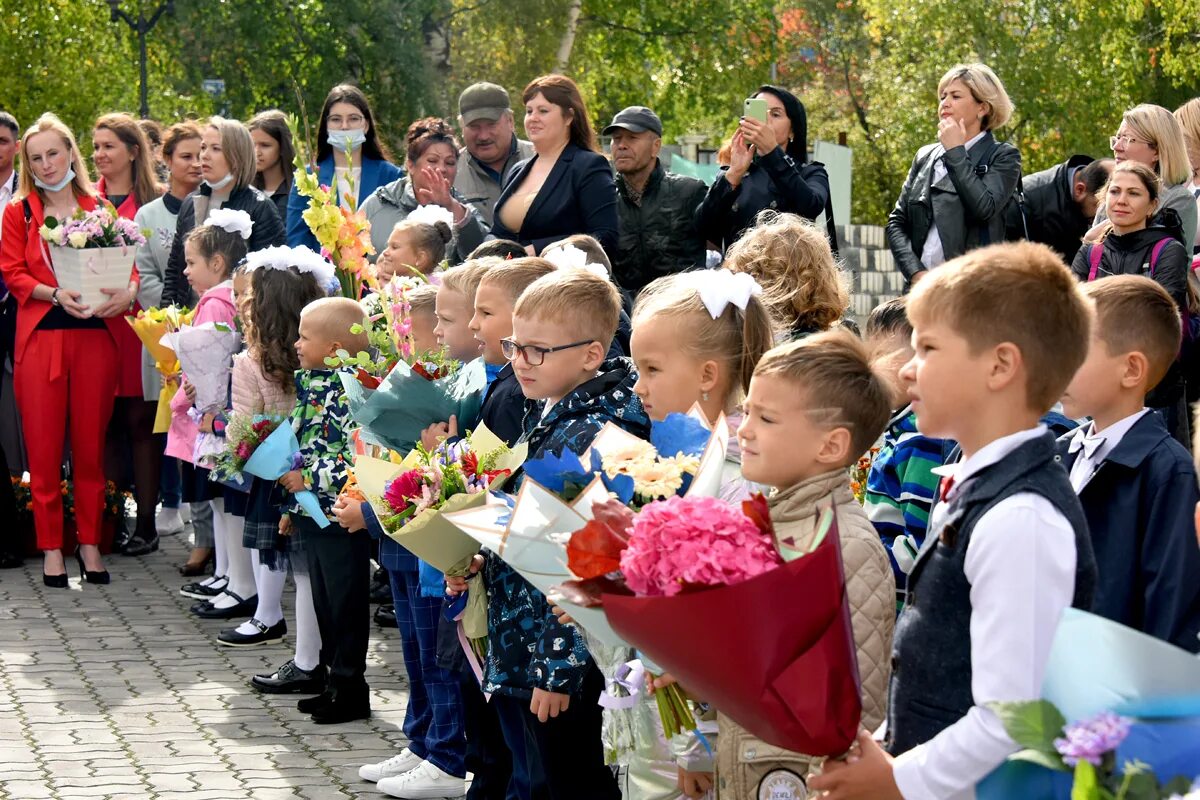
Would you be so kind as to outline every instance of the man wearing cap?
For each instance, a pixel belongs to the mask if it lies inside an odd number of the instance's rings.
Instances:
[[[648,283],[660,276],[705,266],[705,242],[694,226],[694,214],[706,195],[707,188],[702,181],[666,171],[658,160],[663,128],[660,118],[649,108],[633,105],[620,111],[602,134],[612,138],[611,153],[617,176],[619,231],[618,251],[612,260],[614,277],[629,296],[634,296]]]
[[[480,82],[467,87],[459,97],[459,122],[462,129],[465,146],[460,153],[460,163],[454,187],[482,216],[488,229],[492,226],[494,207],[500,196],[502,187],[517,163],[534,155],[533,144],[516,137],[509,95],[503,87],[492,83]]]

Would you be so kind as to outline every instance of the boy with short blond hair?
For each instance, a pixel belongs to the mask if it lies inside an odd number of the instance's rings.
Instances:
[[[533,779],[533,795],[559,800],[618,800],[620,794],[613,772],[605,765],[601,736],[601,710],[597,701],[605,683],[576,628],[557,622],[544,595],[492,553],[476,556],[471,573],[481,571],[488,594],[488,652],[483,687],[492,697],[514,760],[514,777],[523,772]],[[605,357],[617,325],[621,299],[612,283],[582,267],[555,271],[532,282],[520,295],[513,310],[512,335],[502,339],[503,354],[511,363],[526,400],[522,441],[528,442],[530,459],[567,450],[581,454],[609,421],[643,438],[649,437],[649,419],[632,390],[638,376],[628,359]],[[465,581],[448,579],[452,591],[462,591]]]
[[[1172,438],[1160,414],[1145,407],[1145,396],[1162,380],[1176,359],[1182,329],[1177,306],[1160,284],[1144,276],[1127,275],[1105,278],[1085,285],[1083,291],[1092,301],[1097,316],[1088,356],[1063,396],[1063,406],[1072,418],[1091,417],[1093,421],[1058,440],[1058,448],[1086,515],[1100,575],[1093,612],[1194,652],[1200,649],[1200,553],[1194,545],[1193,513],[1200,496],[1195,469],[1185,448]]]
[[[807,551],[822,511],[832,505],[836,516],[859,673],[862,679],[863,725],[878,726],[884,719],[894,612],[895,586],[885,547],[850,490],[849,466],[878,439],[891,412],[886,382],[873,370],[866,346],[848,331],[834,330],[775,347],[757,363],[744,406],[746,414],[738,431],[744,479],[772,487],[767,502],[781,555],[788,561]],[[817,759],[771,746],[752,737],[729,718],[719,716],[717,771],[719,797],[726,799],[772,796],[806,797],[805,778]]]
[[[1060,259],[1045,245],[1018,243],[981,248],[952,261],[917,284],[909,298],[908,313],[914,327],[914,358],[902,371],[922,434],[957,440],[964,460],[940,469],[943,479],[926,538],[909,579],[909,596],[895,628],[886,741],[890,756],[864,730],[852,759],[828,762],[811,786],[833,800],[971,797],[974,785],[1019,749],[988,704],[1037,699],[1059,621],[1066,607],[1090,608],[1096,584],[1096,568],[1083,511],[1056,453],[1054,438],[1037,421],[1059,398],[1086,356],[1092,316],[1075,280]]]

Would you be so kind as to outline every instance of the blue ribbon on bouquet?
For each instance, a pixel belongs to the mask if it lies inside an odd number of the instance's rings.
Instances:
[[[300,449],[295,433],[290,424],[285,422],[277,427],[257,448],[245,464],[243,471],[267,481],[276,481],[288,472],[297,469],[295,461]],[[331,523],[322,510],[317,496],[309,489],[293,493],[296,501],[309,517],[313,519],[321,529],[328,527]]]

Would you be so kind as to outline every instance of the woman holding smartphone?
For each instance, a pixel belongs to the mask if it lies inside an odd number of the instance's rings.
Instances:
[[[995,140],[992,131],[1006,124],[1014,108],[1001,82],[992,70],[982,63],[955,66],[944,75],[938,84],[938,142],[919,148],[886,227],[886,236],[897,267],[913,285],[929,270],[970,250],[1005,240],[1005,210],[1021,177],[1021,155],[1013,145]]]
[[[763,210],[794,213],[811,220],[826,210],[829,199],[829,180],[824,165],[818,162],[807,163],[807,125],[805,108],[798,98],[785,89],[764,84],[746,104],[747,115],[743,116],[730,144],[730,162],[713,183],[697,212],[697,226],[723,252],[755,223],[756,216]]]

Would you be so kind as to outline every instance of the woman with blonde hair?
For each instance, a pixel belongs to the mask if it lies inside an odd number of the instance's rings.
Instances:
[[[1185,140],[1184,131],[1176,117],[1165,108],[1151,104],[1141,104],[1125,112],[1116,134],[1110,137],[1110,142],[1117,165],[1130,160],[1151,168],[1161,180],[1161,190],[1158,200],[1156,221],[1169,228],[1178,228],[1177,238],[1190,249],[1197,236],[1197,209],[1195,198],[1187,187],[1192,177],[1192,169]],[[1101,203],[1094,221],[1097,226],[1084,238],[1093,243],[1101,232],[1099,225],[1107,220],[1106,205]]]
[[[188,196],[181,206],[164,281],[161,304],[193,305],[197,299],[183,275],[184,263],[183,242],[188,232],[205,221],[210,212],[218,208],[227,208],[245,211],[250,215],[253,225],[246,249],[251,252],[273,245],[285,245],[285,230],[274,203],[265,193],[253,185],[257,172],[255,147],[249,131],[242,123],[214,115],[202,130],[200,158],[203,180],[199,189]]]
[[[922,147],[916,155],[886,227],[888,243],[898,267],[912,285],[927,271],[974,248],[1005,241],[1005,209],[1013,195],[1021,175],[1021,155],[1013,145],[996,140],[992,131],[1004,126],[1013,114],[1013,105],[1001,81],[989,67],[980,63],[954,66],[938,82],[938,142]]]
[[[22,168],[16,200],[3,209],[3,237],[0,241],[0,273],[18,304],[14,383],[28,455],[38,548],[44,551],[44,585],[57,588],[68,587],[63,551],[64,498],[60,490],[64,438],[70,432],[74,509],[79,547],[76,556],[88,583],[109,583],[99,552],[105,492],[104,457],[106,432],[118,384],[117,332],[128,328],[123,318],[135,300],[139,277],[131,262],[128,281],[107,291],[111,299],[96,307],[83,306],[79,293],[60,288],[39,231],[48,216],[63,220],[78,211],[94,211],[101,201],[92,185],[73,134],[55,115],[47,113],[25,132],[18,149]]]
[[[1187,155],[1190,163],[1191,171],[1190,179],[1186,188],[1195,197],[1198,210],[1200,210],[1200,96],[1189,101],[1175,110],[1174,115],[1182,129]],[[1192,241],[1192,252],[1200,255],[1200,229]]]

